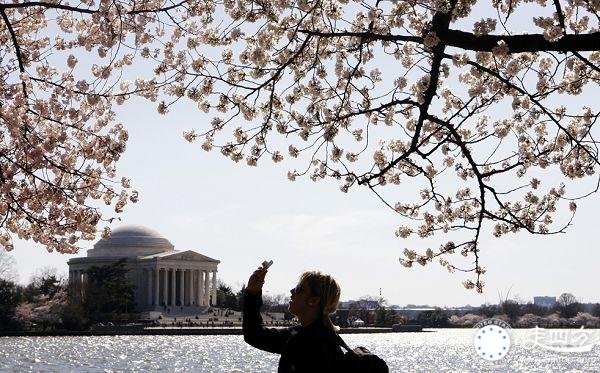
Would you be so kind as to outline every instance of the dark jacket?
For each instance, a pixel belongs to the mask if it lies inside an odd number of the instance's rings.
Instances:
[[[262,293],[252,294],[246,291],[244,295],[243,320],[243,326],[244,340],[252,346],[268,352],[280,354],[278,372],[327,373],[341,371],[340,365],[343,353],[337,341],[337,334],[323,324],[322,319],[318,319],[306,327],[299,325],[284,329],[264,328],[260,310],[262,303]]]

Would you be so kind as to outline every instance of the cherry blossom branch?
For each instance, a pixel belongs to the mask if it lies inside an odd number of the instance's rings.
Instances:
[[[0,8],[0,14],[6,26],[9,31],[15,51],[15,56],[17,60],[20,72],[22,73],[26,72],[22,60],[20,47],[18,42],[17,37],[7,16],[3,9]],[[24,96],[27,96],[27,91],[25,82],[21,83]]]
[[[528,97],[539,107],[541,111],[549,117],[555,125],[559,128],[568,136],[570,140],[574,142],[582,149],[593,159],[595,163],[600,165],[600,161],[598,158],[597,154],[593,154],[586,146],[569,131],[552,115],[547,108],[543,105],[529,93],[523,89],[517,86],[512,83],[507,79],[501,76],[497,73],[488,68],[477,63],[472,61],[467,61],[468,64],[477,68],[496,78],[509,87]]]

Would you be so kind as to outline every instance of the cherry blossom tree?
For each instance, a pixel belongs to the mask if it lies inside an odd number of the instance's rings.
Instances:
[[[61,318],[68,303],[68,298],[67,294],[64,290],[58,291],[58,293],[51,297],[44,295],[35,296],[33,302],[23,302],[16,308],[14,320],[23,327],[28,328],[32,326],[33,324],[40,325],[45,329],[48,327],[55,327],[61,324],[62,322]]]
[[[187,38],[187,52],[194,56],[185,72],[190,85],[186,92],[204,111],[219,111],[209,127],[184,133],[189,141],[200,140],[205,151],[216,147],[225,156],[254,166],[267,157],[278,163],[286,157],[304,160],[304,167],[288,172],[291,180],[307,174],[314,181],[330,178],[339,180],[342,193],[361,186],[374,192],[402,221],[395,234],[403,239],[414,235],[426,240],[438,233],[447,234],[446,242],[419,252],[407,247],[400,261],[406,267],[438,261],[450,271],[472,272],[464,287],[483,290],[480,238],[486,231],[498,237],[518,230],[540,235],[563,232],[571,223],[577,200],[598,190],[598,178],[584,184],[588,189],[568,194],[566,184],[595,175],[599,151],[592,130],[598,118],[598,84],[600,80],[600,33],[598,27],[600,4],[597,0],[539,1],[500,0],[489,3],[462,0],[382,1],[309,0],[299,1],[258,1],[226,0],[215,9],[215,20],[198,34]],[[221,51],[220,56],[210,58],[207,45]],[[447,258],[460,252],[460,266]],[[173,102],[160,103],[159,110],[165,111]],[[566,218],[555,213],[562,209],[569,213]]]
[[[142,8],[122,19],[118,3],[103,1],[96,6],[93,1],[83,1],[76,7],[60,1],[38,2],[4,2],[0,3],[0,53],[1,57],[0,78],[0,245],[10,251],[13,247],[12,237],[35,240],[49,249],[65,253],[77,252],[79,241],[93,239],[99,222],[113,218],[103,218],[97,200],[113,207],[116,213],[121,212],[126,204],[137,200],[137,191],[130,191],[129,179],[116,180],[116,162],[124,151],[128,134],[122,124],[117,122],[112,107],[113,103],[123,103],[127,96],[123,91],[127,83],[119,79],[120,70],[131,63],[132,53],[119,53],[126,48],[126,34],[137,35],[137,45],[148,43],[152,36],[142,30],[150,26]],[[80,69],[75,49],[81,53],[94,51],[99,59]],[[146,97],[152,96],[153,84],[143,87]],[[105,228],[104,236],[111,231]]]
[[[578,312],[576,316],[572,319],[575,324],[587,327],[596,327],[600,326],[600,318],[594,316],[589,313],[583,312]]]
[[[451,324],[456,326],[471,327],[475,325],[484,319],[484,317],[483,316],[470,313],[461,316],[453,315],[450,318],[450,322]]]
[[[450,271],[462,271],[472,275],[463,285],[482,292],[481,235],[502,235],[522,231],[540,235],[563,232],[570,224],[579,199],[597,191],[598,147],[592,129],[599,116],[597,97],[600,78],[599,0],[496,0],[489,3],[463,0],[354,1],[340,0],[285,0],[87,1],[17,2],[1,4],[3,77],[1,162],[3,246],[10,245],[10,234],[33,239],[62,252],[74,251],[79,238],[88,239],[102,217],[92,201],[102,199],[120,212],[128,198],[137,198],[124,178],[120,192],[114,184],[116,161],[125,149],[126,131],[113,115],[112,104],[124,104],[133,94],[157,102],[158,113],[166,114],[184,99],[214,116],[209,125],[189,130],[183,136],[208,151],[215,149],[232,160],[254,166],[268,158],[277,163],[287,158],[291,168],[290,181],[305,175],[314,180],[336,179],[343,193],[364,186],[398,215],[398,238],[419,237],[428,248],[407,247],[400,261],[406,267],[437,261]],[[128,81],[130,66],[139,60],[147,76]]]
[[[543,320],[543,317],[531,313],[527,313],[522,316],[519,317],[516,323],[517,326],[524,327],[528,327],[528,328],[537,326],[541,324]]]

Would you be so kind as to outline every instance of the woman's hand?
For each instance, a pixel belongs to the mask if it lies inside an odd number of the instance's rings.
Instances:
[[[247,290],[249,293],[256,294],[260,293],[262,289],[264,283],[267,270],[261,266],[253,272],[248,281]]]

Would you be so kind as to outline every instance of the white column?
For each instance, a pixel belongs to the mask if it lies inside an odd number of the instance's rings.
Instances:
[[[80,296],[83,301],[84,293],[84,274],[83,270],[79,270],[78,273],[78,281]]]
[[[179,270],[180,278],[180,301],[180,306],[184,306],[184,294],[185,296],[184,289],[184,273],[183,269],[181,269]]]
[[[146,272],[147,278],[147,305],[152,305],[152,272],[150,268],[147,268],[145,272]]]
[[[187,270],[185,269],[183,269],[184,289],[184,298],[183,305],[186,306],[188,305],[189,299],[189,286],[188,281]]]
[[[201,268],[199,271],[198,269],[199,285],[199,304],[200,306],[204,306],[205,304],[204,293],[205,295],[204,288],[204,272]]]
[[[217,285],[216,270],[212,271],[212,304],[210,305],[216,305],[217,303],[216,295],[217,293]]]
[[[162,300],[164,305],[167,305],[168,301],[168,286],[167,269],[165,268],[163,268],[163,295]]]
[[[195,287],[195,294],[196,306],[201,306],[201,286],[200,271],[196,270],[193,272],[197,274],[194,287]]]
[[[205,305],[209,306],[210,305],[209,303],[210,297],[209,299],[210,294],[210,290],[209,273],[207,269],[204,273],[205,275]]]
[[[154,274],[154,294],[153,305],[158,305],[159,303],[159,270],[160,269],[156,268],[153,270]]]
[[[196,285],[194,277],[194,272],[196,272],[192,269],[190,269],[190,294],[191,292],[190,301],[190,305],[192,306],[196,306],[196,298],[195,293]]]
[[[187,274],[187,270],[186,269],[182,269],[183,287],[183,291],[182,304],[183,306],[187,306],[188,302],[188,291]]]
[[[170,275],[169,275],[171,282],[171,299],[170,304],[171,306],[175,306],[176,300],[176,284],[175,269],[173,268],[171,268],[169,272]]]
[[[82,297],[84,297],[86,296],[85,291],[86,291],[87,279],[87,273],[83,270],[80,272],[82,273],[81,277],[81,281],[82,285],[81,284],[82,292]]]
[[[193,289],[192,282],[193,284],[192,277],[192,272],[189,268],[187,271],[186,269],[187,275],[187,287],[188,299],[187,305],[190,306],[192,305],[193,299],[192,301],[193,293]]]

